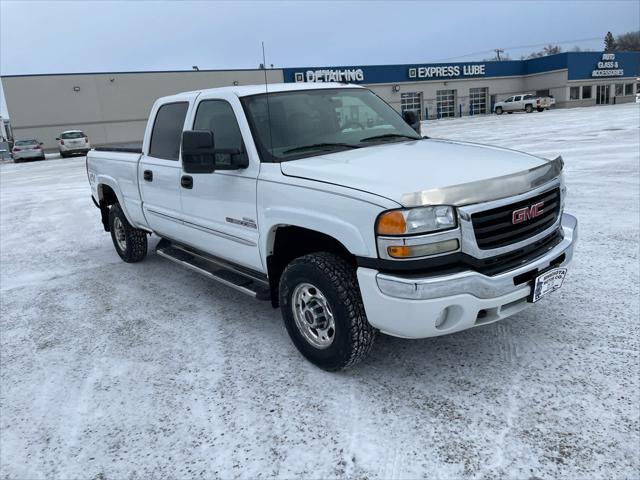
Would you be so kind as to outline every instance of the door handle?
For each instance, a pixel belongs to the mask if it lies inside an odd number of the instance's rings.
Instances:
[[[188,189],[192,189],[193,187],[193,179],[192,177],[187,175],[183,175],[181,178],[181,186],[184,188]]]
[[[153,172],[150,170],[145,170],[143,173],[143,177],[145,181],[149,181],[149,182],[153,181]]]

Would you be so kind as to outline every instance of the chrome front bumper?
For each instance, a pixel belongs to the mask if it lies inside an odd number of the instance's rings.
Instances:
[[[449,275],[419,278],[410,278],[380,273],[373,269],[359,268],[357,274],[369,322],[375,327],[386,333],[397,336],[411,338],[422,338],[450,333],[504,318],[520,311],[528,306],[527,298],[531,291],[530,281],[516,285],[514,278],[535,271],[540,272],[551,266],[566,266],[571,262],[577,238],[577,219],[570,214],[563,214],[561,220],[563,239],[553,248],[532,262],[494,276],[488,276],[471,270]]]

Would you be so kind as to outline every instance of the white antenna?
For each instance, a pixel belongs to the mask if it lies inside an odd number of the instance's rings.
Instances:
[[[273,152],[273,145],[272,134],[270,113],[269,96],[268,88],[267,71],[267,67],[264,42],[262,40],[262,52],[263,62],[262,66],[264,71],[265,93],[266,97],[267,113],[267,117],[269,129],[270,149]]]

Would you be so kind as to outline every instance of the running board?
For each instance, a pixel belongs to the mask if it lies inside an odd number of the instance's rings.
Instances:
[[[164,238],[156,246],[156,254],[193,271],[259,300],[270,300],[270,293],[268,279],[260,277],[255,273],[246,270],[242,267],[233,265],[227,262],[190,249],[181,245],[172,243]]]

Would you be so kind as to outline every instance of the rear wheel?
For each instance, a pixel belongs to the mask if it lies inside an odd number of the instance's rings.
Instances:
[[[281,312],[288,333],[295,346],[307,359],[322,369],[334,371],[353,365],[363,359],[370,352],[375,336],[375,330],[367,321],[354,268],[342,258],[334,254],[326,252],[318,252],[295,259],[287,266],[280,279],[279,291]]]
[[[498,115],[500,115],[504,112],[503,111],[502,107],[496,107],[495,109],[495,113]]]
[[[63,152],[60,152],[61,159],[62,158],[66,158],[67,156],[67,154]]]
[[[527,104],[525,107],[525,112],[528,113],[532,113],[533,109],[533,108],[531,104]]]
[[[537,111],[539,112],[543,112],[544,110],[544,108],[542,107],[537,107]]]
[[[109,210],[109,224],[112,240],[115,248],[118,254],[125,262],[130,263],[138,262],[144,259],[147,253],[147,235],[145,231],[133,227],[126,218],[119,204],[115,203]]]

